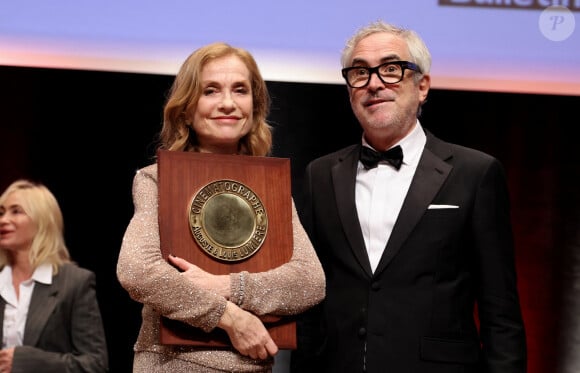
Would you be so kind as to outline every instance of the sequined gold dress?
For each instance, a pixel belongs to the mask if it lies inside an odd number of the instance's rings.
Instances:
[[[255,360],[240,354],[234,349],[211,349],[187,346],[163,345],[159,344],[159,321],[161,315],[184,322],[208,332],[215,328],[225,309],[226,299],[213,292],[194,287],[173,267],[163,259],[160,248],[158,220],[158,206],[157,163],[138,170],[134,178],[132,189],[134,212],[124,236],[117,264],[117,277],[132,299],[143,304],[141,327],[134,348],[134,372],[144,373],[167,372],[271,372],[273,359]],[[237,296],[240,292],[240,277],[243,277],[244,294],[240,307],[258,315],[293,315],[304,311],[322,301],[325,294],[325,279],[323,270],[310,241],[300,222],[293,203],[292,216],[294,250],[290,261],[280,267],[261,273],[230,274],[232,294],[231,302],[238,303]]]

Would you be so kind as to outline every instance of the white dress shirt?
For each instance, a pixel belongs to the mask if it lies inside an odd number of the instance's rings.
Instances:
[[[357,211],[371,267],[374,273],[388,241],[415,172],[426,142],[426,136],[418,120],[417,124],[411,132],[396,145],[401,145],[403,152],[403,162],[401,167],[398,171],[387,162],[380,162],[376,168],[367,169],[359,162],[356,180],[355,198]],[[363,146],[370,146],[363,137]]]
[[[36,282],[47,284],[52,284],[52,266],[48,264],[43,264],[36,269],[30,279],[22,282],[19,286],[19,297],[16,296],[16,292],[12,283],[12,270],[11,266],[7,265],[0,271],[0,296],[5,300],[6,304],[4,312],[3,333],[2,348],[7,348],[22,345],[27,316],[33,290]]]

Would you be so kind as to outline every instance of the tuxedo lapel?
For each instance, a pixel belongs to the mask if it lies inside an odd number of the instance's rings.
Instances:
[[[37,343],[44,326],[52,313],[56,303],[56,296],[58,292],[58,281],[59,275],[53,277],[53,283],[49,285],[38,283],[35,284],[28,313],[23,340],[23,344],[33,346]]]
[[[433,199],[438,192],[451,171],[452,166],[444,160],[451,156],[449,151],[439,148],[436,155],[432,150],[431,145],[436,146],[431,142],[436,141],[428,135],[428,142],[423,152],[416,171],[394,227],[382,257],[375,272],[378,273],[384,270],[398,252],[425,212]],[[438,143],[437,147],[441,148],[441,143]]]
[[[372,272],[361,229],[356,208],[355,195],[356,176],[358,161],[358,155],[360,151],[360,146],[354,146],[350,152],[346,154],[344,158],[340,158],[337,163],[332,169],[332,181],[335,192],[337,210],[346,236],[354,255],[365,272],[369,277],[372,276]]]

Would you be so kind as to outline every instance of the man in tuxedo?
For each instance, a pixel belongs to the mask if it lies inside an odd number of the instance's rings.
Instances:
[[[298,349],[292,353],[292,372],[405,373],[522,373],[526,371],[526,341],[518,295],[507,185],[502,165],[493,157],[482,152],[442,141],[421,126],[419,116],[430,87],[430,52],[416,32],[377,21],[362,28],[348,41],[342,55],[342,73],[347,85],[352,109],[363,130],[363,136],[357,143],[312,161],[305,170],[304,202],[300,207],[301,218],[324,267],[327,281],[326,298],[320,306],[306,313],[298,323]]]

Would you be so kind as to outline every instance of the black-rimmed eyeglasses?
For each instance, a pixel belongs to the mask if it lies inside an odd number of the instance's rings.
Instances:
[[[421,69],[414,63],[406,61],[390,61],[374,67],[357,66],[344,68],[341,70],[344,78],[349,86],[353,88],[360,88],[364,87],[368,84],[373,73],[376,73],[381,81],[386,84],[394,84],[399,82],[403,79],[405,70],[408,69],[421,73]]]

